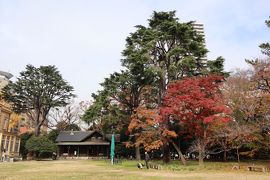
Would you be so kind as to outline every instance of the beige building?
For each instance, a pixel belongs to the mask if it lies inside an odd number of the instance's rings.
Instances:
[[[1,158],[3,159],[4,155],[6,160],[7,159],[11,157],[15,157],[19,156],[20,141],[20,137],[18,135],[18,124],[11,122],[14,118],[18,118],[16,114],[12,112],[11,107],[9,104],[4,101],[4,100],[0,99],[0,148]],[[0,71],[0,90],[6,85],[8,84],[9,80],[12,76],[11,74],[4,72]]]

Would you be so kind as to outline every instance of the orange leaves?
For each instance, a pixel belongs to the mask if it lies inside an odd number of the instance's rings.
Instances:
[[[160,148],[162,145],[163,147],[163,142],[160,140],[156,140],[154,141],[150,142],[152,143],[146,144],[145,143],[144,147],[146,151],[156,150]]]
[[[169,138],[176,138],[177,136],[176,132],[175,131],[171,131],[166,129],[164,129],[162,133],[162,136]]]
[[[131,116],[131,121],[128,128],[130,132],[134,131],[135,130],[141,129],[145,130],[149,127],[154,127],[155,123],[156,125],[160,118],[160,117],[158,114],[157,110],[153,109],[148,109],[144,107],[139,107],[136,109],[136,113]]]
[[[129,147],[133,145],[139,147],[137,146],[143,145],[146,151],[149,151],[153,149],[159,149],[163,144],[162,138],[161,137],[161,133],[159,127],[157,126],[159,121],[160,117],[157,110],[155,109],[148,109],[145,107],[139,107],[136,109],[136,113],[131,116],[131,121],[128,128],[129,132],[135,136],[135,142],[134,144],[128,143],[127,146],[130,146]]]

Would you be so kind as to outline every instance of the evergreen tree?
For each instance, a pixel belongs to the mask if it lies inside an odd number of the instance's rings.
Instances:
[[[13,110],[17,113],[26,113],[30,120],[34,122],[35,132],[35,136],[40,136],[40,129],[42,125],[45,125],[45,121],[47,120],[47,116],[51,108],[55,107],[64,106],[68,104],[68,100],[74,96],[73,92],[73,87],[68,84],[63,78],[55,66],[41,66],[37,68],[32,65],[27,65],[26,70],[21,72],[19,77],[15,83],[9,83],[3,90],[3,95],[4,99],[12,104]]]

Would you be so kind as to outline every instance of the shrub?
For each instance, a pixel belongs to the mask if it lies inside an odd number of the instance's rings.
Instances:
[[[21,136],[20,151],[20,153],[23,159],[26,159],[28,152],[28,151],[25,146],[26,146],[26,142],[33,136],[33,133],[26,132],[25,134],[24,132]]]
[[[56,151],[56,146],[52,141],[47,138],[49,137],[43,136],[36,137],[32,136],[26,143],[26,149],[34,154],[35,154],[36,158],[40,158],[44,155],[52,154],[52,153]]]

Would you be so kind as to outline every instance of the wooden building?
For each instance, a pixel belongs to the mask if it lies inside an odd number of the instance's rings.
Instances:
[[[108,134],[104,136],[103,134],[97,131],[61,131],[56,140],[58,148],[58,156],[61,157],[70,157],[74,158],[81,157],[87,158],[96,157],[101,157],[105,158],[109,157],[110,153],[111,134]],[[120,142],[120,136],[116,134],[116,142]]]

